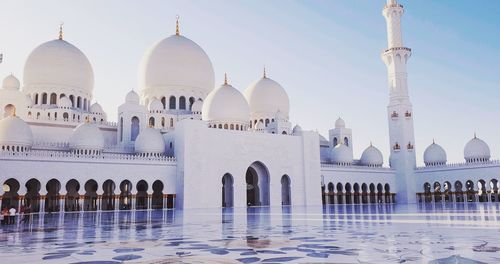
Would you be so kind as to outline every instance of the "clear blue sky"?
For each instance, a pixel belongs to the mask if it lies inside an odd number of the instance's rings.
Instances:
[[[94,99],[102,104],[110,119],[115,120],[117,106],[123,102],[126,92],[133,88],[137,90],[137,73],[140,60],[147,48],[157,41],[174,33],[176,14],[181,15],[181,33],[198,43],[209,55],[215,68],[217,84],[222,82],[224,72],[228,72],[231,83],[242,91],[253,81],[260,77],[263,65],[267,65],[269,76],[282,84],[288,92],[291,103],[291,120],[306,129],[317,130],[325,137],[339,115],[353,131],[355,155],[358,159],[362,151],[371,141],[384,152],[386,161],[389,147],[386,108],[388,97],[386,70],[379,53],[387,46],[384,18],[380,15],[384,0],[294,1],[290,0],[204,1],[127,1],[121,0],[39,1],[3,0],[0,4],[0,52],[4,54],[4,62],[0,66],[0,76],[5,76],[11,72],[21,78],[24,60],[37,45],[57,37],[59,22],[64,21],[65,39],[76,45],[87,55],[93,66],[95,77]],[[408,65],[410,94],[414,109],[417,156],[419,162],[426,146],[431,143],[433,138],[447,150],[449,162],[463,162],[463,147],[475,132],[489,144],[494,158],[500,158],[500,49],[500,1],[489,0],[400,0],[407,10],[403,18],[404,43],[413,49],[413,56]]]

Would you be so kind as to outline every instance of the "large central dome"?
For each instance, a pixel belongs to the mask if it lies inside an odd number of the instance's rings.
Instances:
[[[62,39],[57,39],[43,43],[34,49],[29,56],[25,64],[24,71],[24,82],[25,89],[39,88],[44,87],[43,89],[49,89],[57,88],[70,89],[77,92],[83,93],[89,97],[91,97],[94,81],[93,71],[90,63],[86,56],[76,47],[70,43]],[[71,93],[69,90],[65,93]]]
[[[156,97],[175,95],[179,94],[178,90],[183,90],[197,94],[204,98],[214,87],[214,71],[210,59],[201,47],[191,40],[181,35],[176,34],[162,40],[157,43],[144,55],[140,69],[140,86],[142,90],[142,95],[149,99]]]

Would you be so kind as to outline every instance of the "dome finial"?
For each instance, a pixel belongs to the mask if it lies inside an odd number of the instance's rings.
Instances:
[[[62,21],[59,26],[59,34],[58,38],[59,40],[63,40],[63,27],[64,23]]]
[[[266,67],[264,64],[263,71],[263,78],[267,78],[266,71]]]
[[[433,137],[433,144],[435,144],[435,139]]]
[[[475,131],[474,134],[474,138],[477,138],[476,133]]]
[[[370,147],[374,146],[373,145],[371,140],[370,143]]]
[[[224,85],[228,85],[227,73],[225,73],[224,76]]]
[[[14,107],[13,109],[12,116],[15,117],[16,117],[16,108]]]
[[[176,35],[178,36],[180,35],[179,24],[179,15],[176,15]]]

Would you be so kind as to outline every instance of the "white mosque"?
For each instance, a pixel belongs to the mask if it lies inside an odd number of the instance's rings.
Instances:
[[[0,191],[1,207],[29,205],[34,212],[180,208],[200,208],[290,205],[313,206],[324,204],[410,203],[421,202],[499,202],[500,161],[490,160],[489,145],[475,136],[464,146],[464,163],[448,164],[445,150],[434,142],[424,152],[425,167],[416,167],[412,106],[408,93],[406,65],[411,55],[411,49],[404,46],[401,31],[401,18],[405,9],[395,0],[388,0],[382,11],[387,23],[388,48],[380,54],[388,70],[389,89],[388,120],[389,125],[390,163],[384,166],[382,153],[374,146],[368,146],[359,159],[354,159],[352,131],[340,117],[329,132],[328,139],[313,131],[304,130],[290,122],[288,95],[283,87],[264,73],[242,93],[227,80],[221,85],[214,84],[214,72],[210,58],[195,42],[180,34],[178,22],[175,34],[161,40],[145,53],[140,68],[140,92],[130,91],[118,109],[118,122],[110,122],[99,103],[93,103],[94,71],[85,54],[63,38],[62,28],[57,39],[41,44],[32,51],[25,63],[22,83],[13,75],[5,77],[0,91],[0,181],[3,187]]]

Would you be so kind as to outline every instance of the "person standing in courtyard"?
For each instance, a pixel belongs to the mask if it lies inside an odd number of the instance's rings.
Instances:
[[[14,206],[12,206],[9,210],[9,224],[15,224],[15,218],[17,210],[16,210]]]
[[[31,209],[31,205],[29,205],[25,207],[23,213],[23,219],[22,217],[21,223],[29,223],[30,219]]]
[[[5,211],[5,206],[0,212],[0,224],[3,225],[4,225],[6,220],[5,221],[6,217],[4,213]]]

